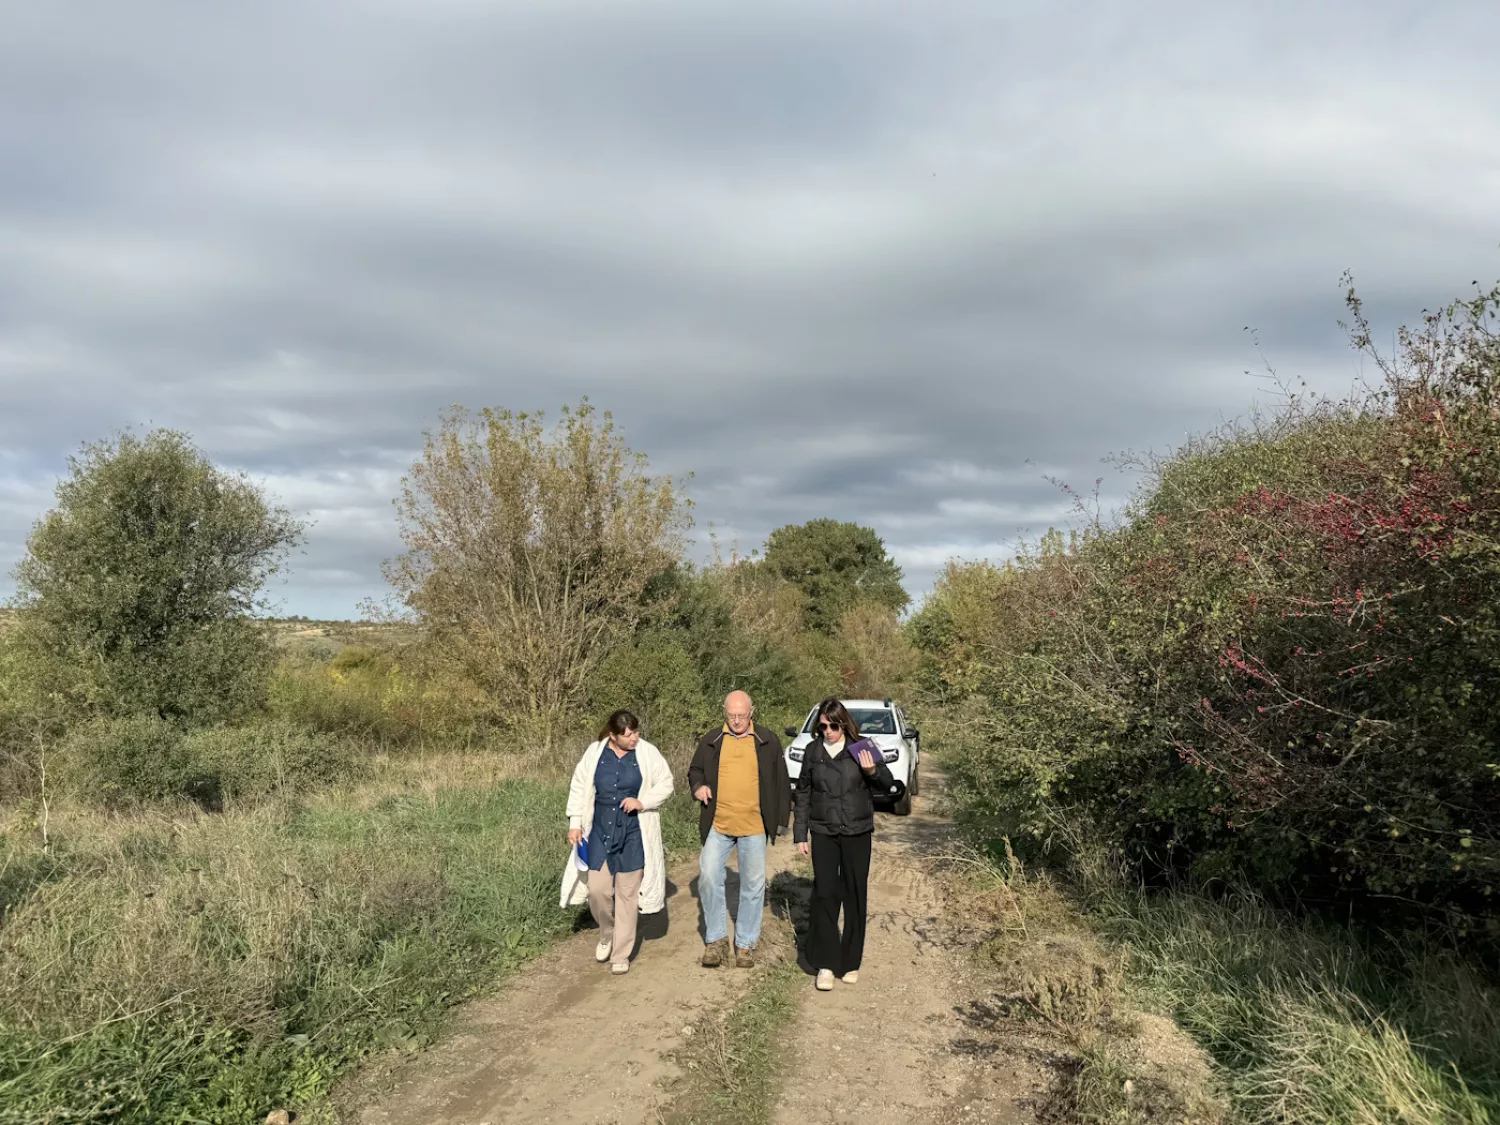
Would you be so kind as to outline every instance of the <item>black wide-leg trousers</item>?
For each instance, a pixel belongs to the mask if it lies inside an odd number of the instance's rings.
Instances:
[[[865,939],[869,873],[873,836],[871,832],[850,836],[828,836],[813,831],[810,835],[814,882],[807,953],[814,970],[829,969],[839,976],[860,969]],[[843,911],[843,931],[840,935],[839,916],[841,906]]]

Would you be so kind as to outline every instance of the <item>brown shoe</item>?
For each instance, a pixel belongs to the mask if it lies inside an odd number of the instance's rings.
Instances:
[[[721,967],[728,958],[728,939],[722,939],[716,942],[706,944],[701,962],[702,967]]]
[[[734,961],[735,967],[742,968],[750,968],[755,965],[754,952],[753,946],[752,948],[736,948]]]

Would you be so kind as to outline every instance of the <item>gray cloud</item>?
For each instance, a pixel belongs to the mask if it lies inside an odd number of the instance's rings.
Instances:
[[[133,4],[7,5],[0,47],[0,568],[10,566],[71,450],[122,425],[180,425],[221,462],[248,470],[316,525],[282,592],[289,612],[343,614],[382,588],[378,562],[398,549],[389,498],[427,428],[451,402],[550,410],[587,393],[664,472],[692,472],[700,529],[748,551],[776,525],[830,514],[876,525],[921,591],[946,557],[991,555],[1069,515],[1050,475],[1120,498],[1133,483],[1098,464],[1107,451],[1166,445],[1248,407],[1263,387],[1244,373],[1271,359],[1283,374],[1342,391],[1360,372],[1337,327],[1340,271],[1351,267],[1383,326],[1500,273],[1500,126],[1483,107],[1500,101],[1490,53],[1500,16],[1478,4],[1246,5],[997,5],[771,4],[735,12],[689,4],[497,6],[464,0],[199,5],[146,0]]]

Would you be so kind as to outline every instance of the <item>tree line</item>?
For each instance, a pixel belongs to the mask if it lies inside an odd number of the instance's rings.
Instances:
[[[651,473],[646,455],[630,450],[612,418],[583,400],[550,423],[541,413],[452,409],[430,433],[393,502],[403,551],[384,565],[392,597],[366,609],[374,618],[407,623],[381,651],[347,650],[329,664],[290,670],[271,625],[268,585],[308,536],[308,526],[245,475],[225,471],[180,431],[124,432],[81,449],[56,489],[56,505],[35,524],[15,576],[12,622],[0,645],[0,719],[12,761],[28,762],[40,744],[103,729],[102,744],[84,757],[140,760],[126,789],[160,791],[137,775],[172,760],[182,732],[254,724],[275,712],[328,735],[354,735],[405,724],[424,738],[462,727],[467,741],[545,754],[618,705],[638,710],[654,738],[679,742],[714,717],[719,699],[735,687],[753,692],[765,716],[789,719],[828,691],[882,688],[904,670],[898,612],[909,604],[900,570],[873,529],[828,519],[778,528],[759,551],[697,566],[687,558],[692,509],[681,482]],[[362,710],[351,701],[361,685],[376,698]]]
[[[1351,343],[1378,363],[1380,383],[1344,401],[1291,394],[1275,409],[1137,464],[1146,482],[1117,519],[1083,516],[1070,536],[1053,531],[1006,563],[953,564],[909,621],[901,573],[873,529],[826,519],[775,530],[760,551],[695,566],[685,555],[692,510],[681,483],[659,475],[586,400],[557,419],[500,410],[450,411],[427,439],[394,504],[404,551],[386,565],[395,616],[411,623],[399,644],[302,664],[278,655],[264,619],[264,587],[307,530],[244,477],[223,472],[181,434],[124,435],[83,449],[27,544],[11,624],[0,643],[0,722],[16,778],[36,775],[29,754],[84,724],[132,723],[129,744],[100,735],[84,758],[158,762],[154,740],[279,717],[275,739],[247,736],[238,756],[221,735],[210,760],[237,761],[268,741],[286,747],[286,762],[322,760],[325,736],[391,745],[430,739],[545,755],[619,704],[635,708],[662,745],[687,740],[733,687],[751,691],[765,720],[795,721],[818,696],[910,690],[940,723],[968,818],[980,834],[1041,852],[1062,840],[1100,848],[1148,880],[1253,886],[1296,903],[1385,915],[1398,910],[1469,934],[1498,922],[1494,888],[1500,868],[1500,708],[1500,399],[1499,288],[1456,302],[1400,335],[1395,355],[1380,355],[1351,288]],[[217,770],[199,789],[264,786]]]

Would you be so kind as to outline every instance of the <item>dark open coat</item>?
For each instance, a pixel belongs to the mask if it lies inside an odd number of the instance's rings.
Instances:
[[[794,840],[799,843],[807,840],[809,831],[828,836],[847,836],[872,832],[874,825],[874,793],[898,798],[902,787],[893,777],[879,749],[868,743],[876,764],[875,774],[867,776],[854,757],[850,744],[836,757],[830,757],[820,734],[806,748],[795,794]]]
[[[772,844],[790,820],[790,781],[780,741],[772,731],[757,724],[753,726],[759,770],[759,797],[761,816],[768,839]],[[690,796],[706,783],[714,796],[700,809],[700,839],[705,842],[712,827],[716,809],[720,757],[724,732],[722,727],[700,738],[688,771],[688,789]]]

